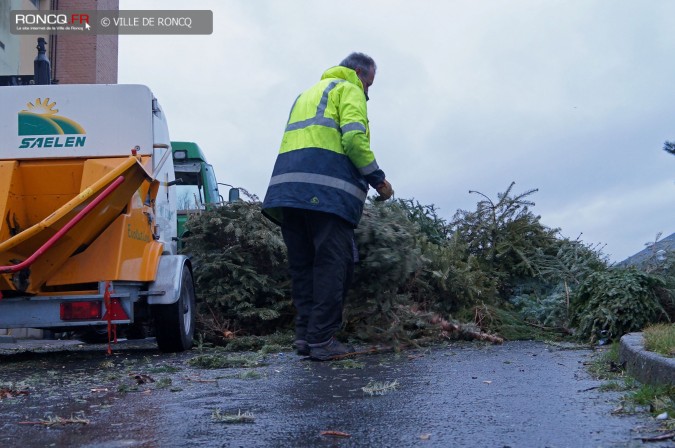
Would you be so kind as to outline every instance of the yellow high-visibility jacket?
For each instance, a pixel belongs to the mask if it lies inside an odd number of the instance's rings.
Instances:
[[[337,66],[326,71],[319,82],[298,96],[292,108],[267,192],[263,204],[263,213],[277,223],[281,222],[281,208],[285,207],[307,209],[336,214],[356,226],[360,220],[369,185],[376,187],[384,181],[385,175],[379,167],[371,150],[366,101],[363,86],[355,71],[345,67]]]

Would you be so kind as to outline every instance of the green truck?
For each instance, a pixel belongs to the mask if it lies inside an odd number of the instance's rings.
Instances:
[[[173,156],[177,204],[177,215],[179,246],[181,246],[181,240],[186,234],[185,224],[191,214],[200,213],[201,211],[225,202],[219,191],[217,180],[213,167],[207,162],[203,152],[197,143],[191,142],[171,141]],[[229,193],[229,202],[238,199],[238,189],[232,188]]]

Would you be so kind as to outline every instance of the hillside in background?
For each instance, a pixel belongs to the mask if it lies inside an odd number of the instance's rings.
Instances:
[[[652,261],[652,260],[656,261],[657,257],[661,256],[665,259],[667,252],[675,251],[675,233],[674,233],[664,238],[658,240],[641,251],[629,257],[618,264],[618,266],[635,266],[639,268]]]

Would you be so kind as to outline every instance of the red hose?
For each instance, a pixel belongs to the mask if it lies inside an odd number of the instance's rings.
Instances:
[[[36,259],[49,249],[65,234],[80,221],[94,208],[108,196],[120,185],[124,182],[124,176],[119,176],[99,195],[88,204],[74,217],[54,235],[48,240],[29,257],[19,264],[6,266],[0,266],[0,274],[5,273],[12,273],[24,269],[34,263]]]

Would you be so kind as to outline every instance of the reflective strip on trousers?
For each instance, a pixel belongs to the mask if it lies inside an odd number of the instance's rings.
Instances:
[[[329,83],[323,93],[319,104],[317,107],[317,111],[315,116],[308,119],[293,123],[289,123],[286,128],[286,132],[296,130],[303,129],[309,126],[318,125],[327,127],[339,130],[340,128],[338,123],[331,118],[324,117],[325,110],[327,106],[328,96],[331,90],[339,83],[345,80],[337,80]],[[294,103],[291,113],[296,104]]]
[[[331,187],[347,192],[363,202],[367,198],[367,193],[356,186],[344,180],[325,175],[309,173],[295,172],[277,175],[272,177],[269,186],[271,186],[289,182],[306,183]]]

